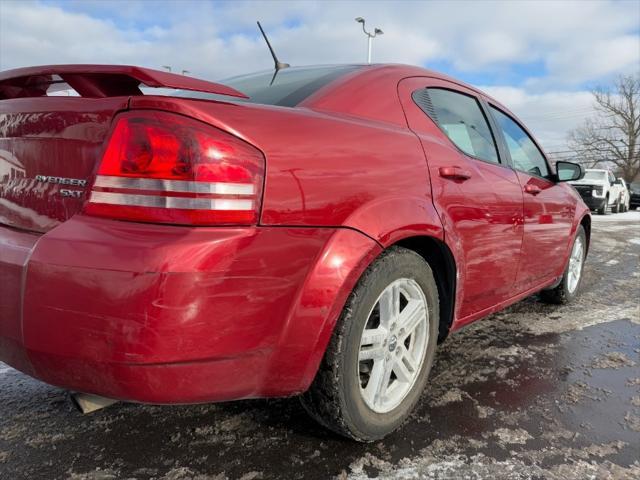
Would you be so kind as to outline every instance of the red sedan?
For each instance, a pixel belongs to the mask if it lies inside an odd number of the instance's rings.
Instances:
[[[581,166],[561,161],[553,169],[535,139],[508,109],[475,88],[430,70],[398,65],[307,67],[235,77],[219,84],[137,67],[69,65],[19,69],[0,73],[0,360],[32,376],[59,387],[139,403],[189,403],[300,395],[305,408],[324,425],[341,434],[363,441],[381,438],[405,421],[427,384],[438,341],[467,324],[539,291],[542,300],[563,304],[577,296],[592,223],[587,206],[568,182],[584,175]],[[73,95],[57,96],[58,89],[73,89]]]

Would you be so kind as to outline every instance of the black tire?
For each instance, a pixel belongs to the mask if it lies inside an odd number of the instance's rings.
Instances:
[[[597,210],[597,213],[601,215],[606,215],[609,213],[608,200],[609,200],[607,196],[604,201],[603,206]]]
[[[309,390],[301,396],[301,403],[309,414],[320,423],[334,432],[358,441],[368,442],[380,439],[397,429],[406,420],[418,401],[425,387],[435,354],[438,332],[439,310],[439,298],[432,270],[427,262],[413,251],[398,247],[392,247],[381,255],[364,273],[348,299],[316,376]],[[415,382],[399,405],[387,413],[378,413],[368,407],[361,395],[358,358],[361,335],[369,316],[370,311],[385,288],[394,281],[401,278],[411,278],[418,284],[426,298],[429,318],[427,346],[423,362]]]
[[[584,260],[587,249],[586,236],[583,226],[579,225],[574,244],[579,237],[581,239],[583,246],[583,260],[577,285],[572,292],[569,288],[569,260],[559,284],[553,288],[541,291],[540,294],[540,298],[543,302],[553,304],[566,304],[572,302],[579,294],[582,281],[584,264]]]
[[[621,212],[621,207],[620,200],[618,199],[615,204],[615,205],[612,210],[612,213],[616,213],[616,214]]]

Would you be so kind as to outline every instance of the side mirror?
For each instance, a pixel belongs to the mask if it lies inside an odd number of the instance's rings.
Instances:
[[[556,170],[557,180],[560,182],[572,181],[579,180],[583,178],[585,173],[582,165],[576,163],[563,161],[558,161],[556,164]]]

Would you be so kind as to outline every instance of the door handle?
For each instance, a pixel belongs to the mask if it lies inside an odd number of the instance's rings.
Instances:
[[[528,184],[524,186],[524,191],[529,194],[533,195],[537,195],[542,192],[541,188],[536,185],[532,184]]]
[[[439,174],[441,177],[460,181],[464,181],[471,178],[471,174],[470,172],[459,167],[453,166],[448,167],[439,167]]]

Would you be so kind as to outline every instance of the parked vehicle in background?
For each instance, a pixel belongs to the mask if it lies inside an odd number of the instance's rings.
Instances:
[[[629,186],[623,178],[619,177],[616,181],[622,186],[620,197],[620,212],[625,212],[629,211],[630,207],[630,198],[631,194],[630,193]]]
[[[531,134],[507,108],[477,89],[435,72],[403,65],[352,65],[293,68],[232,78],[220,84],[138,67],[75,65],[19,69],[0,74],[0,228],[0,360],[53,385],[112,398],[147,403],[191,403],[300,395],[305,409],[322,424],[343,435],[366,442],[385,436],[405,422],[426,386],[438,342],[460,328],[537,292],[545,303],[567,303],[578,295],[591,229],[590,212],[569,182],[585,174],[580,164],[557,162],[554,169]],[[179,89],[166,96],[144,94],[139,85]],[[49,89],[72,87],[78,96],[48,96]]]
[[[584,177],[580,180],[570,182],[578,192],[587,206],[592,210],[596,211],[600,214],[607,214],[611,212],[618,213],[621,209],[621,196],[623,187],[620,182],[617,182],[615,177],[611,171],[606,169],[586,169]]]
[[[634,210],[640,206],[640,183],[629,183],[630,201],[630,209]]]

